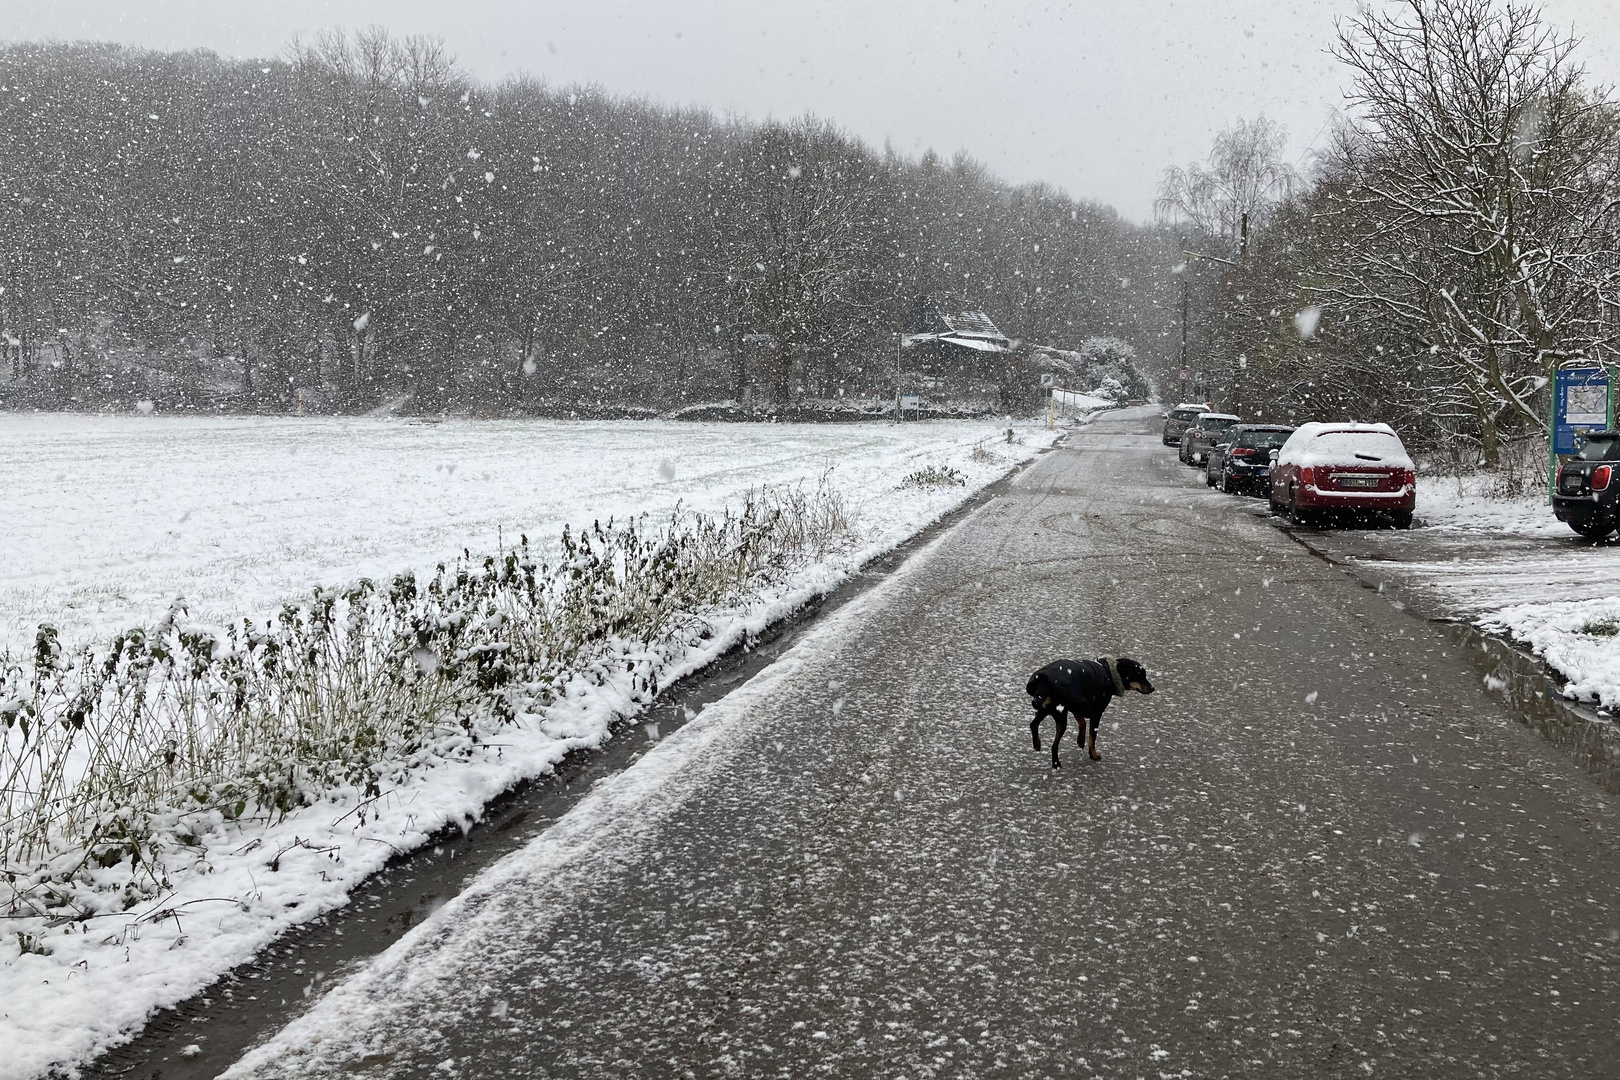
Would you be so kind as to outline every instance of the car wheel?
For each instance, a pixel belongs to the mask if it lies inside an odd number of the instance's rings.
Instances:
[[[1204,481],[1207,487],[1215,487],[1215,480],[1206,465],[1204,472]]]
[[[1223,467],[1220,474],[1218,487],[1223,493],[1232,494],[1233,490],[1231,483],[1230,476]]]
[[[1410,511],[1401,511],[1391,515],[1392,523],[1395,529],[1402,530],[1406,530],[1411,528],[1413,521],[1413,513]]]
[[[1616,518],[1612,515],[1598,515],[1590,518],[1578,519],[1571,519],[1568,523],[1572,529],[1582,536],[1594,539],[1603,539],[1616,530]]]
[[[1287,512],[1290,519],[1298,526],[1307,527],[1313,524],[1314,515],[1310,512],[1299,507],[1294,496],[1294,491],[1290,489]]]

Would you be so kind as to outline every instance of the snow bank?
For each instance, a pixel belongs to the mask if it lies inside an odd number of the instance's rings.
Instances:
[[[1419,476],[1417,513],[1426,527],[1447,531],[1481,531],[1529,537],[1566,538],[1573,534],[1568,526],[1555,518],[1543,494],[1506,499],[1489,493],[1495,478],[1477,474],[1463,477],[1438,477],[1426,475]]]
[[[1566,697],[1609,707],[1620,705],[1620,596],[1606,596],[1590,600],[1516,605],[1502,609],[1478,620],[1485,629],[1506,633],[1527,645],[1554,668],[1570,678],[1563,691]]]
[[[1053,403],[1060,408],[1088,411],[1117,408],[1118,404],[1116,401],[1080,392],[1053,389],[1052,393]]]
[[[1486,629],[1506,635],[1525,646],[1567,679],[1566,696],[1620,710],[1620,635],[1608,632],[1609,624],[1620,624],[1620,546],[1600,545],[1577,537],[1566,524],[1557,520],[1541,494],[1509,499],[1491,495],[1495,477],[1475,475],[1461,478],[1424,476],[1419,480],[1417,514],[1423,529],[1460,551],[1451,561],[1409,564],[1411,569],[1438,587],[1457,609]]]
[[[741,487],[819,476],[832,463],[830,483],[844,495],[860,545],[802,570],[781,586],[732,610],[705,613],[710,634],[649,652],[626,645],[620,658],[666,685],[826,592],[1033,454],[1051,436],[1022,426],[1023,443],[1007,446],[1002,425],[948,423],[793,430],[789,425],[724,426],[646,425],[447,425],[401,432],[406,425],[332,422],[301,470],[302,443],[274,422],[171,421],[163,439],[184,444],[206,465],[166,490],[151,460],[120,466],[85,417],[40,426],[74,428],[108,469],[116,510],[108,514],[69,484],[41,504],[23,500],[0,528],[33,539],[24,561],[36,569],[51,562],[50,538],[68,538],[75,523],[124,519],[149,551],[163,549],[163,528],[186,502],[211,507],[233,552],[227,565],[255,564],[260,574],[234,577],[207,559],[207,542],[176,535],[179,552],[141,587],[159,596],[193,551],[217,577],[216,604],[265,602],[321,560],[304,548],[287,549],[278,564],[274,544],[288,533],[274,515],[300,490],[325,513],[295,515],[339,550],[320,557],[397,569],[463,546],[446,542],[460,513],[467,545],[476,549],[522,501],[502,494],[502,480],[528,477],[521,494],[566,520],[581,521],[610,507],[657,510],[634,499],[692,499],[714,510]],[[153,1011],[194,994],[291,927],[345,904],[352,889],[396,852],[417,848],[446,824],[476,822],[487,802],[521,779],[544,774],[572,749],[602,745],[614,724],[641,708],[626,663],[608,663],[574,677],[553,705],[503,728],[498,743],[443,742],[398,786],[370,802],[347,790],[253,832],[225,822],[171,858],[168,895],[118,914],[53,925],[42,919],[10,919],[0,964],[0,1080],[21,1080],[88,1058],[128,1037]],[[425,464],[451,445],[480,448],[472,484],[434,483]],[[497,462],[495,451],[518,453],[524,430],[571,462],[571,473],[539,453],[523,469]],[[962,473],[965,486],[899,487],[901,475],[930,464]],[[118,551],[104,536],[89,536],[57,553],[64,564]],[[116,479],[134,476],[153,499],[124,501]],[[253,485],[233,479],[237,460],[244,474],[264,480],[266,506],[256,509]],[[236,514],[258,515],[269,527],[261,532],[231,527]],[[128,451],[129,430],[114,423],[106,439]],[[127,616],[142,603],[126,596],[104,608]],[[69,469],[76,441],[50,439]],[[430,522],[428,541],[414,535],[411,523]],[[244,451],[269,445],[269,465]],[[667,471],[708,480],[670,483]],[[112,569],[139,563],[126,552]],[[376,538],[349,532],[370,525]]]

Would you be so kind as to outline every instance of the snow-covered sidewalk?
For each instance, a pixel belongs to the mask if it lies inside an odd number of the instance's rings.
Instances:
[[[1307,542],[1335,558],[1356,565],[1366,577],[1397,582],[1404,594],[1420,600],[1428,612],[1471,622],[1526,646],[1564,677],[1566,696],[1610,710],[1620,710],[1620,547],[1580,537],[1556,519],[1542,497],[1500,498],[1486,495],[1489,477],[1422,477],[1414,529],[1409,532],[1382,530],[1340,530],[1301,534]]]
[[[1489,630],[1504,633],[1531,650],[1567,679],[1565,695],[1612,710],[1620,707],[1620,547],[1580,537],[1558,520],[1540,495],[1514,499],[1490,498],[1480,493],[1485,477],[1460,479],[1433,479],[1424,485],[1418,513],[1424,532],[1432,535],[1449,557],[1416,562],[1408,568],[1450,596],[1453,609]]]
[[[465,547],[489,551],[499,531],[551,544],[564,523],[685,507],[714,511],[758,485],[826,480],[845,500],[857,542],[732,610],[705,613],[709,632],[683,646],[624,651],[622,659],[665,686],[840,583],[1050,443],[1045,427],[1018,426],[1019,443],[1007,445],[1004,425],[942,422],[910,425],[442,424],[336,421],[301,427],[279,421],[173,421],[148,429],[142,420],[47,417],[3,420],[25,460],[29,495],[0,524],[0,542],[26,555],[6,567],[0,590],[15,647],[19,623],[75,602],[64,621],[74,640],[151,616],[151,606],[185,587],[206,616],[258,613],[309,585],[432,565]],[[426,755],[404,783],[372,801],[344,791],[264,829],[220,821],[194,845],[174,851],[166,895],[117,914],[81,920],[13,919],[0,951],[0,1080],[19,1080],[83,1060],[129,1036],[154,1010],[194,994],[290,927],[345,904],[352,888],[395,853],[419,846],[446,824],[473,822],[490,799],[523,778],[542,775],[572,749],[602,745],[614,724],[639,709],[630,671],[621,662],[579,675],[549,708],[502,729],[500,740]],[[928,467],[959,473],[962,485],[916,486],[900,481]]]

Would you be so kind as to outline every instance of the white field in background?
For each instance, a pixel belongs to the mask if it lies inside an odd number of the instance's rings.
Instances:
[[[564,525],[684,508],[717,512],[752,487],[816,481],[825,470],[855,516],[883,515],[882,504],[896,480],[953,448],[1001,438],[1006,424],[956,421],[822,425],[538,420],[417,422],[367,418],[214,418],[25,414],[0,416],[0,445],[6,446],[6,493],[0,531],[0,651],[31,652],[37,624],[53,621],[68,649],[161,619],[174,597],[185,596],[191,619],[219,625],[245,615],[271,615],[284,600],[304,598],[313,584],[342,585],[364,575],[382,581],[408,568],[427,573],[465,548],[486,553],[526,532],[539,558],[552,554]]]

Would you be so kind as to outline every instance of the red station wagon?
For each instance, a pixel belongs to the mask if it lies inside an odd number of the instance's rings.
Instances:
[[[1375,513],[1388,516],[1396,528],[1410,528],[1415,506],[1415,472],[1413,463],[1393,429],[1385,424],[1327,423],[1311,422],[1300,426],[1281,447],[1271,475],[1270,501],[1274,512],[1285,512],[1302,523],[1310,518],[1336,512]]]

